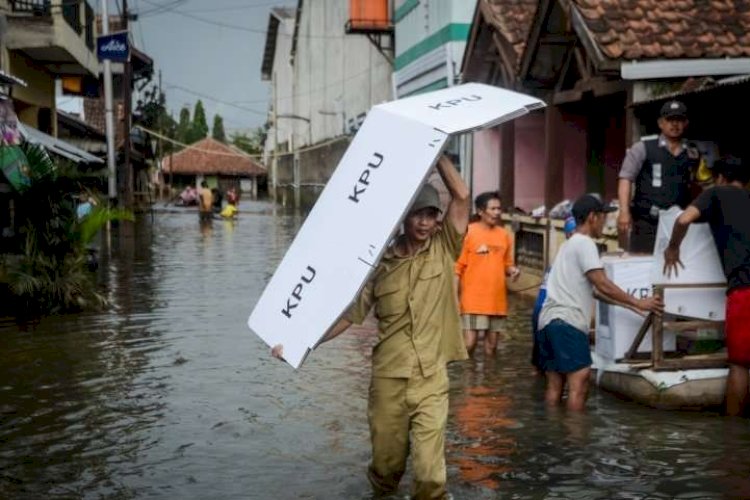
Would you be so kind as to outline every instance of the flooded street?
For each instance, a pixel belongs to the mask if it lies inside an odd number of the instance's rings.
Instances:
[[[270,498],[368,499],[370,490],[364,472],[371,453],[365,412],[372,333],[368,328],[357,328],[312,354],[298,373],[269,356],[268,348],[246,328],[247,317],[301,222],[300,216],[275,214],[268,203],[244,202],[239,222],[215,221],[210,229],[201,229],[194,211],[158,212],[113,241],[112,258],[100,271],[116,308],[103,313],[51,317],[20,329],[10,318],[0,323],[0,498],[204,498],[221,499]],[[529,363],[531,302],[513,297],[510,334],[494,360],[485,360],[479,351],[475,362],[452,366],[448,448],[449,488],[456,499],[527,498],[621,499],[750,497],[750,420],[724,418],[712,413],[654,411],[594,390],[585,416],[546,412],[542,402],[543,381],[533,374]]]

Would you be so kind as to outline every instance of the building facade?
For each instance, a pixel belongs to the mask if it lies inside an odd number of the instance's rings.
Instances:
[[[95,51],[94,11],[87,1],[73,2],[62,0],[32,0],[26,1],[0,0],[0,4],[5,22],[6,30],[0,43],[0,67],[7,73],[26,81],[26,86],[16,85],[11,93],[16,114],[21,122],[53,136],[57,136],[56,101],[56,80],[72,77],[98,77],[98,63]]]
[[[273,9],[270,15],[262,69],[263,78],[272,83],[268,134],[265,146],[266,163],[269,167],[269,189],[274,197],[282,203],[299,207],[311,206],[327,181],[347,147],[351,136],[359,128],[367,112],[373,105],[392,99],[391,84],[392,67],[389,52],[368,39],[368,35],[352,31],[349,2],[345,0],[298,1],[293,19],[289,10]]]
[[[457,83],[460,75],[461,62],[470,29],[474,6],[474,2],[459,0],[396,0],[393,18],[396,42],[393,79],[394,95],[398,98],[451,86]]]

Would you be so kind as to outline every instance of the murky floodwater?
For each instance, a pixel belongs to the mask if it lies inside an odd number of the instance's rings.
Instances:
[[[53,317],[21,329],[9,320],[0,325],[0,498],[282,498],[361,499],[370,495],[364,472],[370,454],[365,412],[372,334],[366,329],[356,329],[314,353],[298,373],[269,357],[267,347],[246,330],[246,318],[301,221],[299,217],[274,214],[267,203],[245,203],[238,223],[216,221],[210,230],[201,230],[194,212],[158,213],[114,241],[111,260],[101,272],[117,308],[105,313]],[[750,497],[750,421],[725,419],[714,414],[655,411],[595,391],[584,416],[546,412],[541,402],[542,382],[529,370],[528,302],[513,300],[512,338],[504,342],[495,360],[453,365],[448,445],[449,486],[456,499],[499,498],[536,498],[613,499]]]

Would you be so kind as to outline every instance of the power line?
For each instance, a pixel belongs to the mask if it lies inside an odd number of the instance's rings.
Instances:
[[[139,36],[141,43],[141,47],[144,52],[146,51],[146,47],[145,40],[143,33],[142,23],[138,22],[137,24],[139,35]],[[139,11],[140,9],[140,0],[135,0],[136,2],[136,7]]]
[[[184,10],[181,12],[192,13],[204,13],[221,12],[228,11],[247,10],[257,8],[273,6],[279,6],[279,2],[278,1],[274,2],[270,2],[261,4],[257,4],[249,5],[245,4],[234,6],[229,6],[217,8],[205,9],[196,9]]]
[[[260,159],[264,155],[252,155],[238,149],[236,153],[232,153],[209,150],[201,148],[175,140],[158,132],[152,130],[141,125],[135,125],[134,128],[138,128],[150,135],[160,138],[179,146],[199,152],[221,156],[240,157],[254,159]]]
[[[267,35],[267,30],[257,29],[216,21],[210,20],[182,11],[174,9],[170,9],[169,12],[206,24],[241,31],[265,35]],[[298,35],[298,38],[311,39],[331,39],[342,40],[346,35],[331,36],[321,35],[308,35],[302,36]],[[154,6],[159,6],[156,3],[148,0],[143,0],[144,2]],[[294,36],[281,32],[278,33],[284,36]]]
[[[242,129],[251,130],[261,126],[262,125],[250,125],[246,122],[238,121],[233,119],[232,115],[227,116],[226,114],[216,113],[212,113],[215,115],[217,114],[221,116],[225,123],[225,129]],[[176,100],[172,100],[171,105],[179,105],[179,109],[186,108],[189,110],[194,107],[196,103],[181,99]],[[179,122],[179,112],[176,120],[173,116],[172,118],[175,122]],[[226,126],[228,125],[234,125],[232,126]]]
[[[207,150],[183,143],[175,140],[141,125],[134,125],[138,128],[149,134],[180,146],[211,154],[231,156],[239,156],[257,159],[263,158],[266,154],[260,154],[256,155],[244,153],[240,154],[225,153]],[[269,156],[275,156],[280,157],[293,155],[322,148],[341,140],[348,136],[341,136],[335,137],[321,143],[301,148],[294,151],[283,153],[270,153]]]
[[[225,101],[187,88],[183,86],[173,83],[167,82],[167,88],[173,88],[216,102],[245,111],[257,114],[261,116],[268,117],[268,111],[261,111],[246,107],[235,104],[229,101]]]
[[[172,11],[187,0],[172,0],[165,4],[159,4],[152,2],[146,2],[155,7],[149,10],[140,11],[140,8],[138,13],[139,17],[148,17],[154,15],[158,15]]]
[[[165,80],[168,88],[173,88],[216,102],[241,110],[257,114],[257,115],[267,117],[268,111],[261,111],[240,105],[237,103],[254,104],[268,104],[270,99],[257,100],[235,101],[224,101],[208,95],[187,88],[181,85]],[[305,93],[300,93],[289,96],[278,97],[279,101],[303,97],[315,94],[340,85],[346,82],[360,77],[371,72],[371,68],[369,67],[363,71],[340,80],[338,80],[322,87],[317,88]]]

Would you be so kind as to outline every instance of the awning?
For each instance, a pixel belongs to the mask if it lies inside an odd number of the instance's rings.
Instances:
[[[22,135],[28,142],[39,145],[45,148],[50,152],[57,154],[70,160],[76,163],[104,163],[103,160],[65,141],[58,139],[25,124],[19,124],[19,129]]]
[[[9,74],[1,70],[0,71],[0,84],[7,85],[20,85],[27,88],[27,83],[23,80],[19,78]]]
[[[671,92],[645,98],[632,103],[631,106],[638,106],[645,105],[670,99],[683,98],[687,96],[706,92],[721,88],[727,88],[740,85],[745,85],[750,84],[750,74],[745,74],[719,79],[708,77],[693,79],[686,82],[681,89]]]

